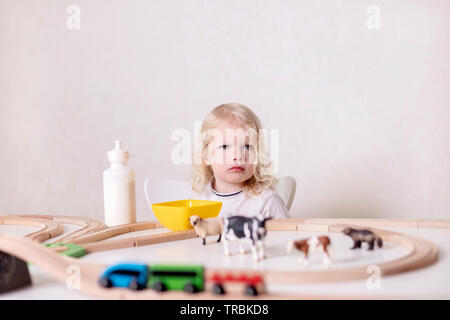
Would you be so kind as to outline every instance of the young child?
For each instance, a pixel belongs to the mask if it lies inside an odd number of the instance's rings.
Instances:
[[[219,201],[223,203],[219,217],[227,217],[236,215],[253,216],[261,214],[265,217],[278,218],[288,218],[287,208],[277,193],[273,189],[277,181],[271,172],[271,163],[265,153],[265,147],[260,131],[261,127],[260,120],[248,107],[238,103],[231,103],[218,106],[208,113],[202,123],[199,146],[195,153],[191,199],[199,199]]]

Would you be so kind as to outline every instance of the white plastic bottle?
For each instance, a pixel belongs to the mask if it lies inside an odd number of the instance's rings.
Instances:
[[[105,223],[108,227],[132,223],[136,223],[136,208],[135,185],[135,180],[134,173],[131,169],[127,167],[127,162],[129,158],[129,152],[122,149],[121,141],[117,140],[115,143],[115,148],[108,152],[108,159],[112,165],[108,169],[104,171],[103,176],[104,205]]]

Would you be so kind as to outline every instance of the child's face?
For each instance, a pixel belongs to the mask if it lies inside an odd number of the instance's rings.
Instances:
[[[215,178],[233,184],[239,184],[244,182],[253,176],[253,169],[256,164],[257,148],[257,133],[243,128],[237,121],[229,119],[221,121],[219,125],[211,131],[212,136],[208,148],[208,155],[206,160],[207,164],[211,165]]]

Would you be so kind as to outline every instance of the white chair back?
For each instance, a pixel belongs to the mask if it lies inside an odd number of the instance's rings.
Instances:
[[[283,201],[289,212],[292,205],[295,196],[296,188],[296,179],[290,176],[284,176],[276,179],[279,181],[275,187],[275,190]]]
[[[188,181],[162,178],[151,177],[146,179],[144,183],[144,191],[147,203],[150,208],[153,203],[157,203],[178,200],[187,199],[191,193],[191,189]]]

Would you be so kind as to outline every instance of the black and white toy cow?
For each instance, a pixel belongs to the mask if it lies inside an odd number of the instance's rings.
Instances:
[[[264,259],[264,241],[267,231],[265,225],[267,220],[272,218],[265,218],[261,216],[252,217],[238,216],[232,216],[230,217],[224,218],[223,232],[222,236],[224,247],[224,251],[225,255],[231,255],[229,248],[229,242],[238,242],[242,254],[246,253],[242,245],[248,242],[251,246],[253,256],[255,260],[260,260]]]

